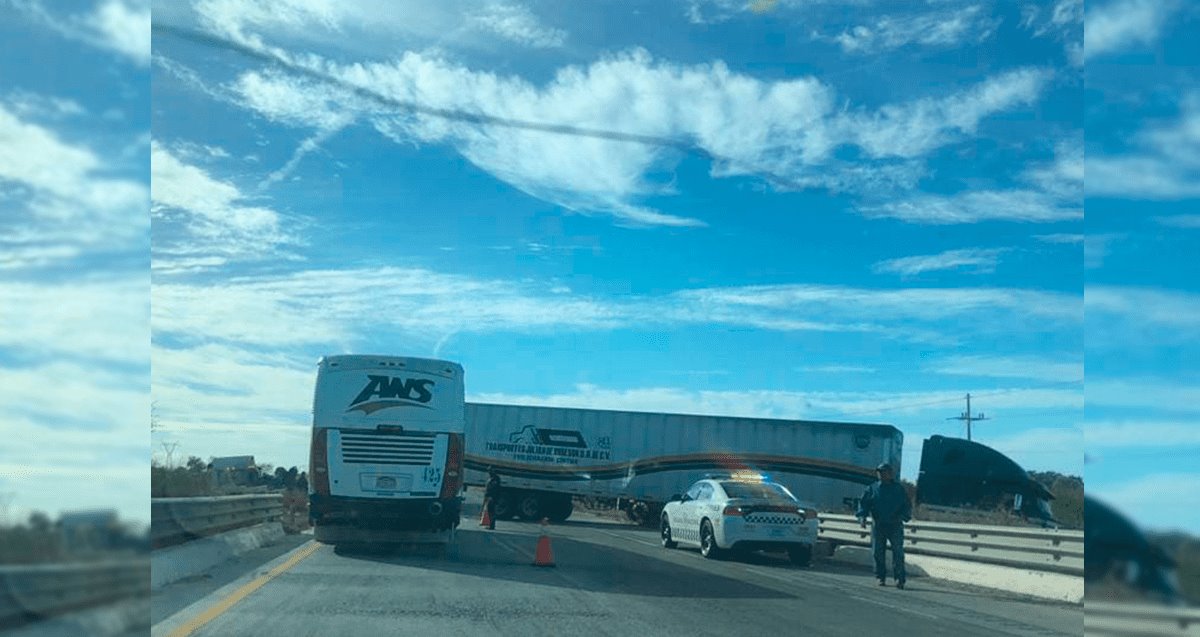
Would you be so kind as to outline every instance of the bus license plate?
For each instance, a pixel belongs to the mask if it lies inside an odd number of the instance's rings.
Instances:
[[[396,481],[393,477],[385,476],[377,477],[376,484],[376,488],[380,490],[396,490]]]

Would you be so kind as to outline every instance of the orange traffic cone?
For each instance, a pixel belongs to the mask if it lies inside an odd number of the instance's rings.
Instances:
[[[536,550],[534,566],[545,567],[555,567],[553,553],[549,537],[546,532],[546,527],[549,520],[544,518],[541,523],[542,527],[541,535],[539,538]]]
[[[484,527],[488,527],[492,526],[492,520],[485,502],[480,521],[480,526]]]

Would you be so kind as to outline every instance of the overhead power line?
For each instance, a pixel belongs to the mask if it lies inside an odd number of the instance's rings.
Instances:
[[[960,401],[961,397],[929,401],[898,404],[886,407],[863,410],[834,412],[823,415],[811,417],[818,420],[828,418],[874,414],[909,409],[916,407],[948,404]],[[1084,383],[1084,378],[1070,381],[1063,381],[1027,387],[1013,388],[972,395],[976,398],[994,396],[1024,391],[1030,391]]]

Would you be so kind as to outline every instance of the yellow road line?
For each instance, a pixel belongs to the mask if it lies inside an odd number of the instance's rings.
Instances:
[[[170,633],[168,637],[187,637],[220,615],[279,575],[293,567],[319,549],[321,545],[312,540],[304,546],[297,553],[267,573],[249,582]]]

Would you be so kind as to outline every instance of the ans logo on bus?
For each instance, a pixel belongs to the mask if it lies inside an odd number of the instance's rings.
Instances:
[[[395,378],[381,375],[368,375],[369,382],[351,403],[347,411],[362,411],[366,416],[383,409],[406,406],[411,407],[432,408],[425,404],[431,401],[433,380]]]

